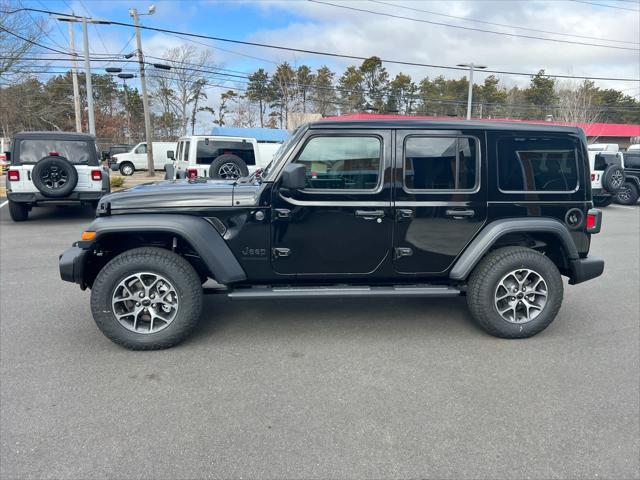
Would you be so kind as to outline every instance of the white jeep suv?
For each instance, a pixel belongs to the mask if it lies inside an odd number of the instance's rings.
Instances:
[[[100,164],[95,137],[87,134],[59,132],[23,132],[15,135],[9,157],[10,166],[6,176],[7,195],[11,218],[15,221],[27,220],[29,211],[35,206],[49,205],[84,204],[95,206],[100,198],[110,191],[108,170]]]

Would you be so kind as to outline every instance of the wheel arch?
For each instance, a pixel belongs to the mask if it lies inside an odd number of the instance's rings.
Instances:
[[[212,222],[200,217],[171,214],[167,215],[132,214],[124,216],[98,217],[86,230],[96,232],[96,237],[88,245],[81,241],[79,246],[98,254],[87,255],[83,282],[90,286],[98,272],[111,258],[127,250],[144,246],[154,246],[175,251],[185,257],[201,275],[212,277],[222,284],[228,284],[246,280],[246,274],[216,227],[218,222]]]
[[[570,261],[580,258],[576,246],[567,227],[559,221],[551,218],[522,218],[497,220],[487,225],[471,242],[457,260],[450,272],[449,276],[452,280],[463,281],[469,276],[475,267],[485,255],[495,248],[512,245],[526,246],[530,248],[544,248],[550,258],[564,274],[571,275]]]

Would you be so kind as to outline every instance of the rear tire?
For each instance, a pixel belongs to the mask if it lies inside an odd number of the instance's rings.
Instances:
[[[202,307],[202,289],[200,278],[192,266],[182,257],[170,251],[161,248],[143,247],[124,252],[113,259],[100,271],[93,284],[91,294],[91,308],[94,319],[100,330],[113,342],[132,350],[151,350],[168,348],[184,340],[192,331],[198,323]],[[122,285],[132,278],[134,279],[125,289]],[[166,314],[159,308],[167,306]],[[169,301],[165,302],[167,292],[169,292]],[[145,280],[135,281],[135,277]],[[116,312],[120,315],[120,320],[116,316]]]
[[[119,168],[120,172],[123,176],[130,176],[134,174],[135,170],[135,169],[134,165],[130,162],[123,162],[120,166]]]
[[[638,201],[639,197],[639,193],[638,188],[635,184],[629,181],[626,181],[617,193],[616,198],[616,202],[623,205],[635,205]]]
[[[9,199],[8,203],[10,215],[13,221],[17,222],[26,221],[28,218],[29,208],[27,204],[14,202]]]
[[[469,279],[467,293],[468,306],[476,323],[487,332],[497,337],[506,338],[526,338],[535,335],[546,328],[555,318],[561,306],[563,295],[563,285],[560,273],[554,263],[546,256],[532,249],[521,247],[504,247],[491,252],[476,266]]]

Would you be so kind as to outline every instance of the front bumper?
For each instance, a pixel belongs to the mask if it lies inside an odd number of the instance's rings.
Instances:
[[[584,258],[571,260],[571,265],[572,275],[570,276],[569,283],[573,285],[587,281],[597,277],[603,273],[604,267],[604,259],[593,257],[588,258]]]
[[[44,204],[69,204],[93,201],[99,200],[103,196],[109,192],[107,189],[102,191],[84,192],[73,192],[67,196],[58,198],[45,196],[38,192],[7,192],[7,198],[15,203]]]
[[[65,281],[79,284],[83,288],[87,287],[84,283],[84,272],[85,258],[88,253],[88,251],[74,245],[59,256],[59,268],[61,279]]]

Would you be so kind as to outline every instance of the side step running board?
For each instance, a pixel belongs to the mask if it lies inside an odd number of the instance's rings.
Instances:
[[[334,298],[369,297],[447,297],[460,295],[461,290],[447,286],[420,285],[375,287],[369,286],[339,286],[317,287],[259,287],[241,288],[230,291],[227,296],[233,299],[252,299],[275,298],[285,299],[290,298],[306,298],[311,297]]]

